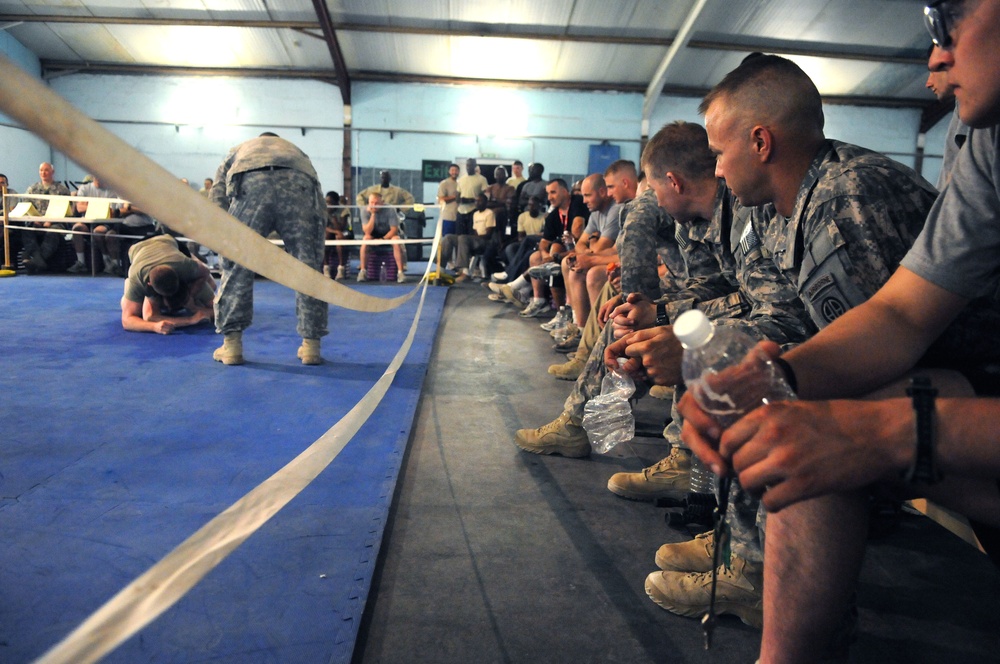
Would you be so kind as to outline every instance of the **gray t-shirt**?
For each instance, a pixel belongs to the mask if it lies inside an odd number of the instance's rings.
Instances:
[[[373,232],[374,236],[380,238],[386,235],[393,228],[398,228],[399,220],[397,215],[394,209],[389,207],[379,207],[375,213],[375,222]],[[370,214],[366,207],[361,211],[364,218],[364,224],[370,220]]]
[[[588,234],[598,233],[600,237],[610,239],[613,243],[617,238],[621,230],[622,222],[620,216],[621,206],[614,202],[607,210],[603,212],[599,210],[591,212],[587,225],[583,231]]]
[[[957,104],[949,123],[943,150],[943,156],[941,170],[935,187],[940,191],[944,189],[950,178],[950,173],[954,165],[955,158],[969,136],[971,129],[960,120]]]
[[[923,230],[901,264],[923,278],[953,293],[970,299],[996,293],[1000,279],[1000,159],[998,155],[999,126],[973,130],[956,159],[949,182],[931,209]]]

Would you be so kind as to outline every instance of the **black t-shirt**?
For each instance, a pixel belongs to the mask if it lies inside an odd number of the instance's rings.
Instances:
[[[553,242],[561,242],[563,233],[568,230],[571,231],[572,220],[577,217],[581,217],[586,221],[589,215],[589,211],[581,196],[573,195],[571,197],[566,219],[565,228],[558,209],[553,209],[546,217],[543,229],[543,239]]]

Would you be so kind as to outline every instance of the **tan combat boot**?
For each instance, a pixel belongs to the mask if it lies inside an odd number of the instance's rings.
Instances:
[[[715,608],[719,615],[729,614],[738,616],[744,623],[758,629],[762,627],[762,610],[763,564],[750,562],[734,555],[730,567],[721,564],[717,571],[718,579]],[[710,604],[712,572],[691,572],[657,571],[648,576],[645,583],[646,594],[662,608],[681,616],[700,617],[706,613]]]
[[[690,489],[690,477],[691,455],[689,450],[674,445],[669,455],[652,466],[637,473],[620,472],[613,475],[608,482],[608,489],[615,494],[628,499],[643,501],[655,501],[664,497],[683,501]]]
[[[576,357],[562,364],[554,364],[548,367],[548,373],[562,380],[566,380],[575,381],[583,371],[585,363],[580,359]]]
[[[582,428],[581,423],[567,413],[563,413],[555,421],[536,429],[522,429],[517,431],[515,437],[515,444],[525,451],[537,454],[559,454],[565,457],[579,458],[589,456],[591,448],[586,432]]]
[[[242,332],[234,332],[225,334],[222,346],[213,352],[213,359],[227,365],[242,365],[244,362],[242,351]]]
[[[714,531],[710,531],[697,535],[694,539],[686,542],[667,544],[662,545],[657,551],[655,557],[655,562],[658,568],[665,571],[692,572],[711,572],[713,565],[713,556],[715,548],[715,542]]]
[[[320,339],[305,339],[304,337],[302,344],[298,349],[297,356],[301,360],[303,365],[318,365],[322,363],[323,359],[320,354]]]

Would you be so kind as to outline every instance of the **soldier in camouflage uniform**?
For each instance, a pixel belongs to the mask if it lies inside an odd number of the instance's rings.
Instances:
[[[955,372],[919,372],[933,377],[938,398],[924,408],[918,399],[899,398],[932,340],[974,298],[996,294],[999,250],[996,218],[1000,210],[998,140],[1000,76],[994,65],[1000,30],[1000,2],[962,3],[958,10],[934,2],[926,9],[927,27],[939,48],[931,58],[931,69],[943,69],[965,94],[960,105],[961,118],[974,128],[938,201],[931,210],[923,231],[885,286],[874,296],[785,357],[787,376],[797,379],[802,395],[811,400],[765,407],[742,418],[716,453],[718,434],[690,398],[681,405],[691,420],[684,433],[704,458],[740,473],[776,510],[769,517],[765,627],[760,650],[760,662],[814,662],[825,654],[822,646],[836,643],[836,631],[861,571],[868,522],[865,504],[873,490],[928,498],[969,516],[993,561],[998,563],[996,528],[1000,524],[997,486],[996,399],[970,398],[970,386],[995,396],[997,384],[966,382]],[[918,424],[928,410],[934,413],[933,435]],[[849,652],[828,650],[845,662]],[[996,347],[995,328],[986,340]],[[773,358],[777,349],[764,347]],[[864,400],[847,401],[865,393]]]
[[[677,241],[685,235],[680,229],[695,220],[686,217],[676,223],[668,211],[659,206],[655,192],[647,191],[628,204],[626,220],[618,240],[617,249],[622,266],[622,292],[636,292],[648,301],[661,295],[660,280],[656,270],[657,247],[671,247],[664,252],[667,262],[667,289],[674,294],[690,275],[708,282],[719,272],[718,264],[701,242]],[[591,447],[581,425],[585,404],[591,398],[599,394],[604,373],[604,350],[613,339],[612,325],[606,325],[599,342],[595,347],[565,404],[563,413],[554,421],[537,429],[521,429],[515,433],[515,444],[528,452],[576,457],[589,456]],[[686,133],[700,133],[704,143],[704,130],[692,124],[693,131],[681,130],[677,139],[661,148],[671,154],[678,154],[687,148],[689,138]]]
[[[20,235],[26,266],[30,273],[49,269],[48,262],[56,253],[62,241],[61,233],[21,230]],[[49,162],[43,162],[39,168],[40,181],[29,186],[25,193],[29,194],[69,196],[70,192],[66,185],[53,179],[54,167]],[[40,221],[36,222],[28,222],[26,226],[44,228],[65,228],[65,224],[60,224],[49,221]],[[44,215],[50,202],[45,199],[24,199],[30,201],[40,214]]]
[[[756,339],[771,339],[786,345],[800,342],[816,331],[798,295],[795,284],[783,276],[765,253],[751,223],[756,210],[741,207],[723,183],[712,177],[705,180],[716,187],[715,210],[711,220],[699,219],[686,227],[687,233],[681,244],[697,242],[709,248],[716,262],[716,276],[690,279],[687,285],[669,300],[661,299],[662,308],[657,320],[663,327],[641,334],[653,345],[677,344],[668,326],[682,313],[695,307],[703,311],[719,326],[737,327]],[[674,353],[672,366],[646,366],[646,373],[658,383],[678,384],[671,421],[663,433],[672,446],[670,455],[638,473],[618,473],[609,478],[608,489],[618,495],[635,500],[680,499],[687,495],[691,462],[690,452],[680,446],[680,418],[676,411],[676,400],[683,394],[679,379],[679,355]],[[756,519],[758,505],[756,500],[739,490],[731,492],[729,516],[734,534],[734,554],[740,557],[740,565],[749,564],[759,569],[762,559],[762,548],[757,536]],[[683,562],[677,563],[670,544],[657,551],[656,561],[667,569],[676,570],[691,558],[690,554],[680,557]],[[608,356],[619,356],[630,344],[628,337],[608,349]],[[656,166],[646,165],[655,187],[664,186]],[[700,538],[685,547],[704,546],[704,539]],[[706,570],[695,568],[684,572],[701,572]],[[751,615],[750,622],[757,625],[757,619]],[[719,298],[716,293],[732,291]],[[706,140],[703,149],[709,159]]]
[[[211,192],[211,200],[264,237],[274,230],[280,235],[288,252],[317,271],[321,269],[324,247],[326,208],[316,172],[307,155],[292,144],[270,133],[265,133],[232,149],[218,169]],[[227,258],[223,258],[221,282],[215,304],[216,331],[225,335],[223,346],[214,352],[213,358],[228,365],[243,363],[242,331],[251,325],[253,314],[253,272]],[[328,303],[296,292],[297,330],[304,340],[297,353],[303,364],[321,364],[320,337],[327,335]]]
[[[707,96],[702,105],[712,147],[718,155],[717,174],[723,176],[742,204],[754,205],[739,246],[778,269],[784,281],[794,286],[796,295],[815,328],[821,328],[848,309],[865,301],[888,279],[920,231],[936,194],[932,186],[911,170],[877,153],[824,138],[821,99],[811,80],[791,61],[775,56],[758,56],[748,59]],[[719,594],[726,599],[726,610],[751,625],[762,624],[762,592],[763,510],[737,486],[728,520],[735,562],[719,568]],[[714,539],[705,536],[688,543],[662,546],[655,559],[663,570],[648,575],[646,593],[661,606],[681,615],[700,616],[708,607]],[[746,140],[767,154],[748,160],[737,145]],[[786,343],[762,329],[754,336]],[[789,190],[787,182],[799,182],[797,189]]]

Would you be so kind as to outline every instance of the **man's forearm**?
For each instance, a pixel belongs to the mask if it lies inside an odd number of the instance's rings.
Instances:
[[[913,367],[929,347],[965,305],[967,301],[929,283],[901,267],[885,286],[868,301],[848,311],[807,342],[788,353],[785,357],[794,369],[801,397],[811,399],[843,398],[862,395],[898,378]]]
[[[148,321],[138,316],[128,316],[122,318],[123,329],[127,331],[140,332],[155,332],[155,323],[151,321]]]

